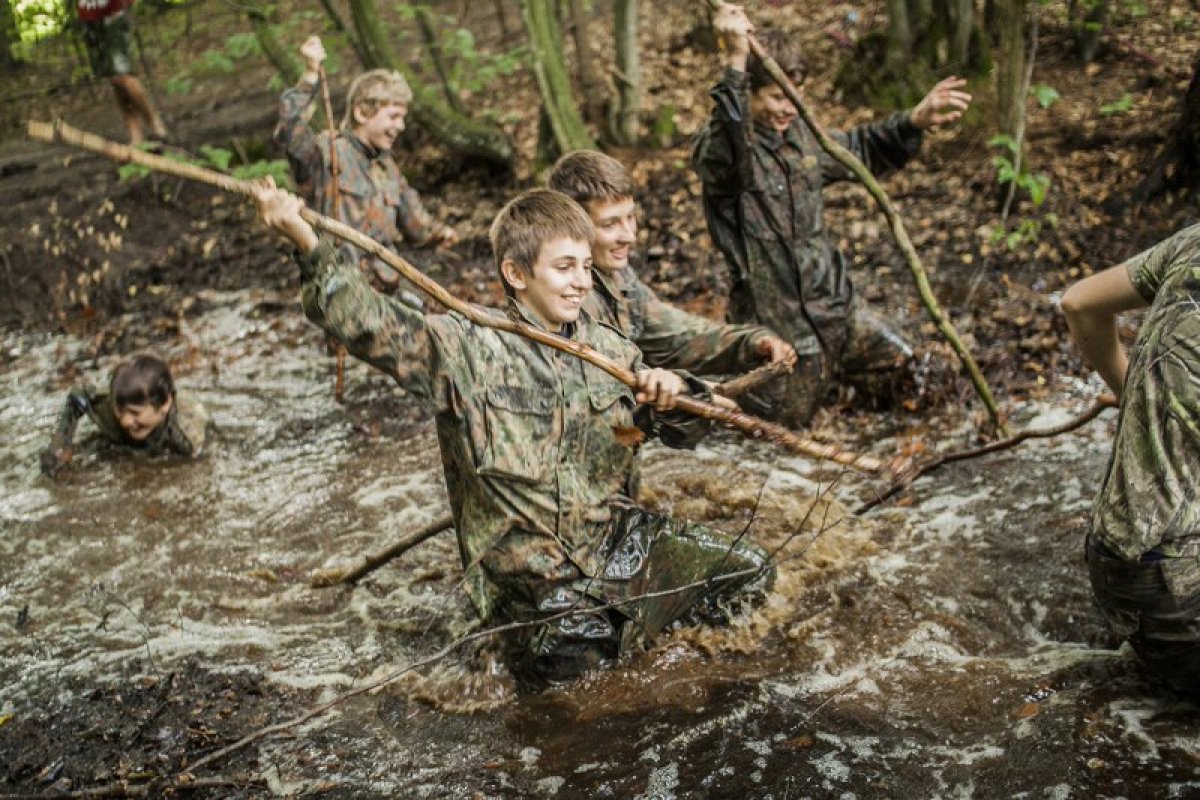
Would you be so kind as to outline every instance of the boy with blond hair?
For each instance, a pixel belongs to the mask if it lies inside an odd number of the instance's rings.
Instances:
[[[629,647],[651,637],[711,592],[727,594],[766,569],[763,552],[696,525],[641,510],[622,494],[635,456],[627,431],[635,427],[675,447],[690,447],[708,428],[699,419],[670,412],[678,394],[704,392],[703,385],[688,376],[644,367],[639,350],[616,330],[593,320],[582,308],[592,285],[591,251],[594,229],[584,210],[564,195],[545,189],[524,193],[503,208],[490,231],[497,266],[508,297],[506,316],[594,348],[637,374],[637,393],[604,372],[575,357],[514,334],[475,324],[458,313],[428,315],[377,293],[299,216],[300,200],[264,182],[257,197],[263,218],[299,246],[306,315],[362,359],[389,375],[433,412],[468,593],[481,617],[491,623],[529,622],[505,634],[506,653],[516,675],[526,686],[541,687],[611,662]],[[713,583],[647,599],[644,595],[709,580]]]
[[[345,113],[338,133],[314,133],[308,123],[315,109],[325,51],[321,40],[314,36],[305,41],[300,51],[307,67],[297,85],[283,92],[274,140],[285,150],[298,187],[310,206],[393,248],[403,242],[416,246],[449,247],[459,240],[454,228],[437,222],[423,205],[417,192],[407,183],[390,151],[403,129],[413,94],[403,76],[393,70],[377,69],[358,76],[349,88]],[[401,288],[399,276],[383,263],[345,244],[346,256],[360,265],[378,290],[393,294]],[[419,299],[408,293],[405,299],[419,303]]]

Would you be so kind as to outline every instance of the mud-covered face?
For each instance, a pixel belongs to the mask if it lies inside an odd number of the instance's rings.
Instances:
[[[168,398],[166,402],[160,406],[156,406],[151,403],[142,403],[116,406],[115,410],[119,424],[131,440],[139,442],[144,441],[160,426],[165,422],[172,405],[172,398]]]
[[[372,115],[368,117],[356,106],[355,117],[358,124],[354,131],[363,141],[382,151],[390,150],[396,139],[405,128],[405,121],[409,109],[403,104],[389,104],[381,107]]]
[[[618,200],[592,200],[583,204],[596,229],[596,238],[592,248],[593,263],[595,267],[605,272],[618,272],[627,266],[637,237],[638,225],[635,202],[631,197]]]
[[[750,106],[751,115],[757,121],[781,133],[785,132],[798,115],[795,107],[779,86],[773,84],[756,89],[751,93]]]
[[[559,332],[564,324],[576,322],[583,302],[592,287],[591,267],[593,262],[588,242],[564,237],[544,243],[530,273],[523,271],[511,261],[505,261],[502,267],[505,278],[513,288],[517,300],[538,317],[550,332]]]

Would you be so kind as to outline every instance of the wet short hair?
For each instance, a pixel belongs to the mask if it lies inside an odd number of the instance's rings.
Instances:
[[[356,123],[353,114],[355,108],[361,108],[367,116],[373,116],[381,108],[388,105],[397,104],[406,106],[410,104],[413,98],[413,93],[406,79],[399,72],[388,69],[374,69],[359,75],[351,84],[347,94],[346,110],[342,122],[342,129],[352,129]]]
[[[565,194],[577,203],[583,204],[590,201],[615,201],[633,197],[633,182],[626,168],[613,157],[595,150],[577,150],[564,155],[554,164],[548,179],[549,188]]]
[[[489,233],[498,272],[507,295],[513,295],[513,289],[504,278],[501,266],[505,260],[510,260],[525,273],[532,274],[533,267],[546,243],[557,238],[567,238],[588,243],[589,249],[595,240],[595,228],[585,210],[567,195],[551,189],[533,189],[519,195],[504,206],[493,221]]]
[[[162,406],[176,394],[172,377],[167,363],[153,354],[143,353],[121,362],[112,372],[110,380],[110,393],[114,406],[121,407],[135,405],[150,404],[157,408]]]
[[[771,55],[783,72],[797,85],[802,84],[807,75],[807,67],[801,53],[798,37],[776,28],[769,28],[754,34],[767,53]],[[750,91],[754,91],[773,84],[773,80],[764,63],[752,51],[747,58],[747,72]]]

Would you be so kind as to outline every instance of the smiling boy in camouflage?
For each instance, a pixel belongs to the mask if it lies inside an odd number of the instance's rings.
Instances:
[[[572,356],[512,334],[474,324],[458,313],[427,315],[373,291],[358,271],[348,267],[299,215],[299,199],[264,185],[257,190],[261,215],[300,247],[306,314],[359,358],[382,370],[433,411],[469,597],[489,623],[530,622],[505,636],[507,656],[516,674],[527,686],[543,686],[610,662],[630,647],[647,640],[706,596],[730,593],[765,570],[765,555],[755,547],[732,541],[704,527],[639,510],[623,493],[635,453],[625,432],[635,427],[676,447],[690,446],[708,429],[700,420],[671,412],[675,397],[684,392],[704,393],[699,381],[660,369],[644,369],[638,349],[617,331],[581,312],[592,285],[590,245],[595,233],[584,211],[566,196],[546,189],[527,192],[509,203],[495,219],[490,233],[497,265],[509,299],[506,315],[594,348],[637,374],[637,394],[600,370]],[[606,609],[601,606],[735,572],[739,578]]]

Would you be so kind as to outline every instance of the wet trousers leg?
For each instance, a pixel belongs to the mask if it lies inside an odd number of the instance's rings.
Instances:
[[[1146,562],[1128,562],[1092,539],[1087,548],[1089,575],[1096,599],[1107,622],[1118,635],[1128,638],[1143,667],[1147,673],[1166,682],[1176,690],[1194,695],[1200,692],[1200,562],[1193,558],[1168,558]]]

